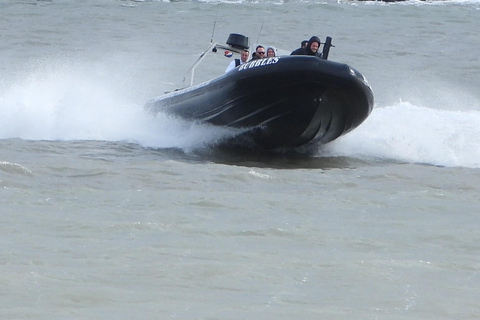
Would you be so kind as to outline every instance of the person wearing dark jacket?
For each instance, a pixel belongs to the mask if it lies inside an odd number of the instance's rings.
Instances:
[[[321,52],[319,52],[319,50],[321,43],[320,39],[316,36],[314,36],[309,39],[307,47],[299,48],[295,50],[290,54],[293,55],[309,55],[321,57]]]
[[[266,57],[266,53],[265,49],[262,45],[258,45],[256,48],[256,51],[252,53],[252,59],[250,60],[262,59]]]

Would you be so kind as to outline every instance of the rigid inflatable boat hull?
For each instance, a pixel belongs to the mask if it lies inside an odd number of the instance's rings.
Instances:
[[[221,76],[201,84],[158,97],[147,104],[147,108],[154,112],[163,112],[188,120],[208,123],[213,125],[247,129],[244,136],[249,137],[257,147],[264,149],[294,148],[311,143],[327,143],[352,130],[362,123],[369,115],[373,107],[373,93],[365,78],[357,71],[347,65],[309,56],[281,56],[248,62]]]

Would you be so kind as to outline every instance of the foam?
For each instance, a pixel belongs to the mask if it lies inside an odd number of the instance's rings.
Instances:
[[[123,86],[113,81],[108,82],[105,78],[97,78],[93,68],[65,66],[42,68],[27,75],[23,79],[4,88],[0,95],[0,139],[17,138],[32,140],[95,140],[135,142],[147,147],[168,148],[182,148],[187,149],[214,143],[226,135],[235,134],[234,131],[186,122],[161,114],[154,116],[144,111],[143,106],[145,101],[135,101]]]
[[[451,166],[480,167],[480,142],[478,138],[480,131],[478,124],[480,120],[480,112],[475,110],[465,111],[439,110],[414,105],[408,102],[399,102],[394,105],[375,109],[367,120],[354,131],[324,147],[322,151],[332,155],[342,156],[382,158],[415,163],[425,163],[434,165]]]

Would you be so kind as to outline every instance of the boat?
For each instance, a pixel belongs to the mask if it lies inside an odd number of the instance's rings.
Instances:
[[[230,34],[226,45],[216,43],[212,41],[208,49],[201,54],[197,61],[189,70],[191,74],[190,86],[160,96],[148,102],[144,108],[153,113],[162,112],[185,120],[212,125],[240,129],[241,133],[225,142],[231,144],[240,144],[265,150],[277,150],[294,149],[307,145],[328,143],[358,127],[371,113],[374,101],[372,89],[363,75],[358,71],[349,65],[327,60],[332,38],[327,37],[324,47],[322,58],[314,56],[297,56],[285,55],[255,60],[242,64],[231,71],[200,84],[193,85],[194,69],[208,53],[215,53],[220,49],[225,50],[225,55],[233,52],[238,53],[249,47],[248,37],[238,34]]]

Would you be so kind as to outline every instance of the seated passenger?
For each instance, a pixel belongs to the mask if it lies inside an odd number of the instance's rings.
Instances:
[[[238,66],[247,62],[249,55],[249,51],[248,49],[244,49],[241,54],[241,55],[240,59],[234,59],[228,66],[225,72],[228,72]]]
[[[267,50],[267,57],[275,57],[276,55],[276,49],[273,47],[268,47]]]
[[[265,49],[262,45],[258,45],[256,48],[256,51],[252,54],[252,58],[251,60],[261,59],[265,58]]]
[[[309,55],[314,56],[321,57],[322,53],[318,51],[320,47],[321,43],[320,39],[318,37],[314,36],[313,35],[308,42],[307,46],[303,48],[299,48],[292,52],[291,55]]]
[[[303,40],[301,43],[301,48],[306,48],[308,44],[309,41],[307,40]]]

